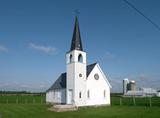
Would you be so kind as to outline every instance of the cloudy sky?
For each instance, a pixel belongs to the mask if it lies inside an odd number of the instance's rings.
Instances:
[[[160,88],[160,32],[157,28],[141,15],[122,0],[53,0],[1,0],[0,3],[0,90],[17,90],[40,91],[45,91],[57,78],[61,73],[66,71],[65,53],[69,50],[71,42],[75,17],[75,8],[80,10],[79,19],[82,41],[84,50],[87,52],[88,64],[98,62],[107,76],[112,86],[112,91],[117,92],[122,91],[122,79],[127,78],[137,80],[137,87],[152,87],[158,89]],[[160,26],[160,0],[127,0],[131,3],[155,23]]]

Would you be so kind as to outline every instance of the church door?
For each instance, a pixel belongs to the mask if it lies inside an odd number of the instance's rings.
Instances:
[[[69,89],[68,94],[68,104],[72,104],[73,100],[73,90],[71,89]]]

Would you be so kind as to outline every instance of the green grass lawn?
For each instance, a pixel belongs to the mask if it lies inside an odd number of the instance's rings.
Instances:
[[[112,97],[111,100],[112,106],[105,107],[89,108],[81,108],[77,111],[64,112],[60,113],[48,111],[49,106],[45,104],[45,96],[25,96],[17,95],[19,96],[14,96],[10,95],[12,96],[0,96],[0,118],[160,118],[160,98],[152,98],[152,104],[150,107],[149,102],[149,98],[135,98],[136,104],[135,106],[132,98]],[[120,104],[120,98],[121,100],[121,107]]]
[[[3,118],[159,118],[160,116],[160,108],[158,107],[143,107],[125,106],[114,106],[91,108],[82,108],[77,111],[61,112],[63,113],[52,112],[47,110],[48,106],[44,104],[43,105],[37,104],[0,104],[0,113],[2,117]]]

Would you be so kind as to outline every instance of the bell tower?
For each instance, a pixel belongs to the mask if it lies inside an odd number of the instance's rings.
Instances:
[[[81,39],[79,25],[77,16],[76,15],[74,29],[73,34],[70,51],[66,53],[66,59],[67,77],[66,95],[66,100],[67,104],[71,104],[79,106],[87,104],[86,103],[86,72],[86,52],[83,51]]]

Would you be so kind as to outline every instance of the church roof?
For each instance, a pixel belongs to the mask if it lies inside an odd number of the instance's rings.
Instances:
[[[72,40],[70,51],[74,50],[78,50],[83,51],[81,39],[79,26],[78,19],[76,15],[74,30]]]
[[[47,91],[57,89],[61,89],[66,88],[66,73],[62,73],[59,77]]]
[[[87,66],[87,78],[91,72],[97,63],[94,63]]]
[[[51,90],[58,89],[65,89],[66,87],[66,81],[67,83],[66,78],[66,73],[62,73],[59,77],[47,91],[47,92]],[[87,66],[87,78],[91,72],[97,63],[94,63]]]

